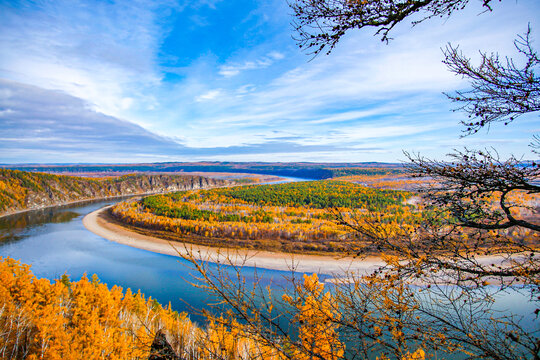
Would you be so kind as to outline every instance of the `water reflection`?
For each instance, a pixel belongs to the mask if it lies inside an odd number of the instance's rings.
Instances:
[[[65,273],[69,274],[72,280],[79,280],[85,273],[89,276],[96,273],[102,282],[132,289],[135,293],[140,289],[142,293],[155,299],[164,304],[170,303],[175,310],[188,312],[195,308],[203,307],[210,300],[205,292],[191,285],[193,278],[190,265],[187,261],[170,256],[150,252],[115,243],[102,238],[86,230],[82,223],[82,218],[87,214],[104,206],[109,205],[124,199],[116,199],[60,207],[22,213],[0,218],[0,256],[9,256],[31,265],[35,276],[51,279],[57,279]],[[267,285],[271,282],[285,284],[284,276],[289,273],[269,270],[258,270],[258,275],[262,276]],[[252,267],[242,271],[248,281],[253,281],[255,275]],[[196,315],[192,315],[196,320],[201,321]]]
[[[0,245],[7,243],[12,243],[23,239],[28,231],[36,229],[46,224],[63,223],[68,223],[81,216],[78,209],[94,205],[101,206],[100,204],[105,204],[114,203],[130,197],[119,197],[109,200],[93,200],[54,207],[50,207],[36,210],[22,212],[3,217],[0,217]]]
[[[0,243],[7,242],[11,242],[20,240],[25,237],[19,234],[26,232],[26,230],[50,223],[67,223],[81,215],[79,213],[69,210],[60,212],[50,209],[44,209],[35,211],[16,214],[2,218],[0,218]]]

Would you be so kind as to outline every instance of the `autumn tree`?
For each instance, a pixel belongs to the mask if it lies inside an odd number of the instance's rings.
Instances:
[[[397,25],[405,21],[411,21],[413,25],[435,17],[447,17],[465,8],[471,0],[296,0],[289,2],[294,14],[293,26],[296,33],[295,37],[300,48],[304,49],[313,54],[318,54],[324,51],[329,54],[345,33],[354,29],[373,28],[382,41],[390,41],[390,31]],[[497,0],[478,0],[487,11],[491,11],[491,5]]]
[[[500,157],[495,149],[485,150],[464,149],[450,154],[451,161],[432,160],[419,154],[405,153],[411,162],[405,165],[412,176],[431,178],[430,186],[420,189],[426,204],[439,213],[438,219],[426,219],[422,228],[413,235],[404,232],[391,236],[383,231],[379,225],[372,221],[355,222],[338,216],[340,222],[349,225],[371,241],[373,246],[382,251],[390,251],[415,262],[427,254],[429,259],[423,262],[424,266],[455,271],[456,281],[471,280],[482,283],[489,277],[505,283],[518,281],[538,286],[540,270],[537,252],[540,227],[537,208],[534,204],[540,191],[540,164],[536,161],[524,161],[514,156],[504,159]],[[462,122],[465,136],[473,135],[481,129],[502,122],[507,125],[520,116],[540,110],[540,78],[537,74],[540,62],[537,53],[531,45],[530,26],[525,34],[518,36],[514,44],[523,66],[517,66],[518,59],[507,58],[503,61],[498,54],[481,53],[480,65],[475,66],[467,56],[451,45],[444,50],[444,62],[452,72],[470,81],[471,88],[446,95],[454,102],[459,104],[458,110],[465,112],[468,118]],[[496,255],[500,257],[498,264],[483,264],[475,259],[475,255]],[[533,156],[537,155],[538,137],[534,136],[531,145]],[[520,236],[510,236],[511,232]]]
[[[507,125],[521,115],[538,111],[540,110],[540,78],[537,72],[540,64],[540,58],[531,43],[531,29],[529,25],[525,34],[519,35],[513,44],[521,57],[518,59],[507,58],[501,59],[498,54],[480,52],[481,57],[479,66],[472,65],[471,60],[456,48],[449,44],[444,51],[444,62],[450,71],[470,81],[471,89],[462,91],[458,91],[454,94],[446,94],[450,99],[459,105],[459,110],[463,110],[468,116],[468,120],[463,121],[465,135],[478,132],[482,128],[491,125],[496,122],[502,122]],[[521,59],[522,67],[516,64]]]
[[[8,360],[31,359],[97,359],[120,360],[128,359],[215,360],[282,359],[274,349],[251,337],[247,337],[238,322],[230,321],[225,324],[222,317],[217,321],[211,321],[201,328],[190,321],[187,314],[174,312],[170,306],[164,308],[154,299],[144,297],[140,292],[133,294],[129,288],[125,291],[115,285],[109,289],[106,284],[101,283],[96,275],[89,279],[85,275],[78,281],[71,281],[66,274],[54,282],[33,276],[29,265],[22,264],[13,259],[0,257],[0,358]]]
[[[217,323],[233,332],[241,331],[242,335],[253,340],[257,345],[259,352],[253,359],[291,359],[329,360],[367,358],[376,354],[378,359],[423,360],[426,355],[424,348],[432,350],[434,344],[440,344],[441,334],[437,339],[419,338],[405,332],[405,321],[417,307],[415,298],[410,296],[413,290],[405,286],[388,286],[388,280],[363,282],[353,274],[341,274],[344,278],[332,285],[330,291],[316,274],[297,274],[293,265],[285,286],[270,283],[255,272],[253,281],[248,281],[241,273],[242,264],[241,255],[231,252],[229,257],[217,264],[209,264],[210,256],[202,256],[186,248],[183,257],[191,261],[197,273],[194,285],[208,290],[214,300],[212,310],[201,310],[211,323]],[[213,353],[219,355],[219,349]]]

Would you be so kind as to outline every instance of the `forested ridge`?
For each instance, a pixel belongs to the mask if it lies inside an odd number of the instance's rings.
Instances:
[[[57,205],[75,201],[153,192],[186,190],[225,185],[227,181],[189,175],[127,175],[119,177],[99,178],[87,178],[20,171],[16,170],[0,169],[0,215],[21,210]]]

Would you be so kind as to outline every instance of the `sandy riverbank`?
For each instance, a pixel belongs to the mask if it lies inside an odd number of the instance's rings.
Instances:
[[[134,247],[154,252],[176,256],[185,255],[188,250],[209,261],[223,263],[227,262],[227,257],[236,265],[254,266],[261,268],[276,270],[290,270],[293,265],[297,272],[316,272],[320,274],[337,275],[342,274],[347,271],[364,274],[372,271],[384,263],[378,258],[369,258],[361,260],[355,260],[351,258],[324,256],[278,253],[266,251],[238,250],[230,250],[169,241],[137,233],[107,220],[106,207],[86,215],[83,220],[84,226],[90,231],[108,240]]]

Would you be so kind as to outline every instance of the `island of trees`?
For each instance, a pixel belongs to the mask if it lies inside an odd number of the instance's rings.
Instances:
[[[371,234],[359,234],[356,226],[377,220],[377,234],[413,233],[418,226],[426,221],[442,224],[453,216],[448,212],[426,207],[419,199],[417,192],[383,189],[364,186],[351,182],[359,179],[353,175],[346,181],[331,180],[267,185],[254,185],[179,192],[149,196],[137,201],[128,201],[117,204],[110,209],[110,215],[131,229],[145,234],[180,242],[219,247],[265,250],[295,253],[330,254],[352,254],[369,246]],[[529,230],[506,229],[505,235],[525,243],[537,243],[537,234]],[[534,203],[535,196],[522,192],[512,198],[524,204],[523,208],[514,210],[516,216],[532,216],[526,205]],[[409,182],[417,184],[415,180],[397,180],[394,185],[403,186]],[[368,253],[378,255],[382,252],[373,247]],[[496,196],[488,200],[496,207]],[[465,231],[463,237],[469,236],[473,232]]]
[[[297,253],[314,253],[318,254],[339,253],[344,254],[357,247],[359,239],[348,227],[336,223],[333,212],[345,213],[350,217],[358,217],[367,212],[378,216],[388,229],[398,227],[403,228],[418,223],[424,215],[421,206],[405,203],[413,194],[409,192],[396,190],[381,190],[342,181],[312,181],[270,185],[239,186],[207,190],[186,191],[146,197],[139,201],[123,202],[112,207],[109,212],[114,218],[138,231],[167,239],[212,246],[279,251]]]

